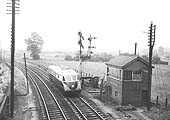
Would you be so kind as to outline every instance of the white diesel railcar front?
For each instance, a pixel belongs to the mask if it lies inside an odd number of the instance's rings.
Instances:
[[[70,92],[76,91],[80,92],[81,90],[81,83],[79,79],[78,81],[78,73],[74,70],[70,68],[62,66],[51,65],[48,67],[48,71],[50,74],[49,76],[52,81],[53,81],[58,84],[59,87],[63,89],[61,90],[64,90],[64,92],[67,92],[72,91]],[[50,77],[52,75],[54,77]]]

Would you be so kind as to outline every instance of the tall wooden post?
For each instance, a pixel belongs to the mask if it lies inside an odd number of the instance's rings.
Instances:
[[[155,43],[155,35],[156,25],[153,25],[152,21],[149,28],[149,59],[148,74],[148,96],[147,109],[149,112],[150,108],[151,95],[151,91],[152,77],[152,59],[153,47]]]
[[[11,40],[12,38],[11,43],[11,78],[10,93],[10,117],[13,118],[14,106],[14,62],[15,48],[15,0],[12,0],[12,26],[11,30],[12,28],[11,35]]]
[[[27,91],[25,95],[26,95],[30,92],[29,91],[28,78],[27,66],[26,57],[25,53],[24,52],[24,56],[25,68],[26,75],[27,87]]]
[[[15,49],[15,14],[17,14],[16,11],[19,11],[19,5],[18,7],[19,3],[17,3],[21,1],[20,0],[11,0],[8,4],[7,2],[7,7],[10,8],[12,8],[12,10],[11,9],[7,9],[7,10],[9,13],[6,13],[8,14],[12,14],[12,18],[11,31],[11,75],[10,90],[10,117],[13,118],[14,106],[14,65]],[[10,12],[12,11],[12,13],[10,13]],[[12,1],[12,3],[10,2]]]

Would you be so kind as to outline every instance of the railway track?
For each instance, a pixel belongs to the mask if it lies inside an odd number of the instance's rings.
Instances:
[[[78,96],[77,96],[74,98],[64,97],[57,88],[50,84],[48,80],[43,81],[45,82],[48,87],[49,85],[49,88],[54,92],[52,93],[57,93],[53,95],[57,96],[55,97],[57,98],[61,98],[59,99],[58,100],[59,102],[62,97],[63,98],[60,104],[66,104],[70,103],[69,105],[72,109],[78,118],[84,120],[104,120],[106,119],[105,115],[101,112],[100,111],[97,107],[97,106],[91,104],[83,98]],[[43,77],[47,79],[48,79],[47,75],[48,75],[45,71],[38,68],[36,69],[40,69],[39,70],[35,72],[40,72],[36,74],[41,74],[41,77]],[[67,103],[63,102],[66,101]]]
[[[84,99],[81,97],[78,97],[74,98],[67,98],[70,103],[71,103],[74,108],[72,109],[76,109],[81,116],[86,120],[104,120],[107,118],[102,114],[104,113],[101,113],[98,109],[98,108],[93,106],[93,107]]]
[[[36,74],[33,70],[28,69],[29,73],[30,81],[31,79],[32,83],[36,89],[37,94],[39,102],[38,108],[39,112],[40,119],[43,120],[74,120],[78,120],[77,116],[72,113],[71,114],[70,108],[69,110],[66,103],[63,107],[62,102],[62,100],[57,99],[57,98],[51,91],[48,87],[43,81],[40,77],[40,76]]]

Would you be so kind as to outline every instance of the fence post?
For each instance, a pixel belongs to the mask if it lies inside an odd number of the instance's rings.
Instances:
[[[156,105],[158,105],[158,95],[156,98]]]
[[[168,99],[166,97],[165,102],[165,108],[169,107],[168,106]]]

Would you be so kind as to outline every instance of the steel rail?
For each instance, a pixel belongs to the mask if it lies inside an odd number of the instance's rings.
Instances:
[[[95,114],[99,116],[101,120],[105,120],[94,108],[81,97],[79,97],[91,110],[95,112]]]
[[[75,109],[76,107],[76,109],[83,118],[84,120],[88,120],[88,119],[82,112],[74,102],[69,98],[67,98],[71,104],[72,104]]]
[[[47,119],[50,120],[50,118],[47,107],[45,100],[40,89],[37,84],[34,80],[34,79],[30,73],[28,73],[28,75],[34,84],[33,84],[37,91],[39,96],[40,96],[41,101],[42,99],[43,107],[44,107]],[[19,68],[24,69],[22,67]]]
[[[52,97],[59,108],[65,120],[67,120],[66,116],[58,102],[53,94],[49,88],[45,83],[42,79],[41,81],[41,78],[36,74],[35,74],[43,84],[45,86]],[[33,71],[32,70],[32,72],[33,72]]]

